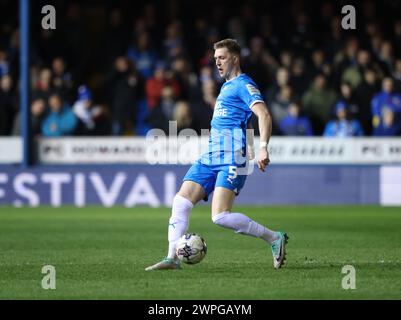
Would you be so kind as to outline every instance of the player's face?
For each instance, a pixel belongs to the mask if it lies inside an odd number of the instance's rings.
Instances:
[[[234,68],[235,62],[235,57],[229,52],[227,48],[219,48],[215,50],[214,59],[215,57],[216,66],[218,70],[220,76],[228,80],[230,77]]]

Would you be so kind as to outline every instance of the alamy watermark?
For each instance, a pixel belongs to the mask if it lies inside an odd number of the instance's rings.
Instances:
[[[352,289],[356,289],[356,271],[354,266],[350,265],[344,265],[341,271],[342,274],[346,274],[343,278],[341,284],[343,289],[347,290]]]
[[[42,7],[41,12],[42,14],[46,14],[45,15],[42,19],[41,24],[43,29],[52,29],[52,30],[56,29],[56,10],[54,6],[50,5],[46,5]]]
[[[54,266],[50,265],[44,265],[41,271],[42,274],[46,274],[45,275],[42,279],[41,285],[43,289],[47,290],[52,289],[50,290],[55,290],[56,288],[56,270]]]
[[[354,6],[350,5],[346,5],[342,7],[341,13],[346,15],[342,18],[341,23],[341,25],[344,30],[348,30],[351,29],[355,30],[356,28],[356,11]]]
[[[200,154],[202,163],[208,165],[231,165],[236,164],[235,175],[248,175],[252,173],[254,169],[255,162],[250,155],[249,150],[254,138],[254,129],[248,129],[244,130],[240,128],[228,129],[201,129],[201,136],[209,136],[209,141],[208,145],[203,145],[204,140],[200,139],[196,131],[192,129],[184,129],[177,133],[177,121],[169,121],[168,137],[162,129],[153,129],[149,130],[146,136],[146,151],[145,158],[147,163],[152,165],[161,164],[187,164],[189,160],[192,163],[196,161]]]
[[[341,25],[344,30],[356,29],[356,11],[354,5],[346,5],[342,7],[341,12],[344,16],[341,21]],[[54,6],[50,5],[46,5],[41,8],[41,13],[46,15],[42,19],[41,24],[43,29],[52,29],[52,30],[56,29],[56,10]]]

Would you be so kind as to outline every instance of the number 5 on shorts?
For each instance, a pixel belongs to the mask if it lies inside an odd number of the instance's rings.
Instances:
[[[233,180],[237,177],[237,167],[235,166],[229,166],[229,175],[228,179],[232,181]]]

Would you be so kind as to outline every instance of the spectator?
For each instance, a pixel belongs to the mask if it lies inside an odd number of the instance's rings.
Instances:
[[[275,80],[272,86],[265,93],[265,97],[268,104],[269,106],[275,97],[280,91],[282,87],[290,85],[289,84],[290,78],[290,74],[287,68],[281,67],[277,70]]]
[[[383,42],[383,38],[381,33],[377,33],[377,34],[371,36],[370,40],[370,44],[371,50],[373,54],[377,61],[381,61],[379,59],[381,48]]]
[[[194,99],[191,103],[191,113],[193,116],[193,128],[197,131],[198,135],[202,133],[202,129],[210,129],[210,123],[212,119],[217,95],[215,82],[211,78],[202,80],[201,97]]]
[[[192,71],[187,58],[183,56],[179,56],[172,63],[172,69],[174,76],[177,80],[180,87],[180,94],[179,96],[181,99],[188,100],[194,95],[197,90],[198,83],[197,75],[194,73]]]
[[[358,86],[355,91],[355,99],[357,103],[360,108],[359,117],[363,130],[366,135],[371,135],[372,131],[372,123],[371,102],[375,94],[379,91],[380,87],[377,79],[377,75],[373,69],[367,69],[364,73],[364,78]]]
[[[174,60],[179,56],[183,54],[183,43],[182,36],[181,23],[178,21],[174,21],[168,25],[166,29],[166,37],[164,41],[164,43],[165,55],[168,62],[170,62]]]
[[[352,86],[349,82],[343,82],[340,87],[340,90],[341,94],[340,98],[336,103],[334,110],[338,110],[337,109],[338,106],[343,105],[352,118],[358,118],[360,114],[360,110],[358,104],[353,95],[353,91]]]
[[[323,135],[326,137],[346,137],[359,136],[363,136],[363,131],[359,121],[355,120],[350,120],[348,112],[345,105],[339,103],[336,107],[336,120],[332,120],[327,124]]]
[[[287,85],[288,86],[283,86],[280,90],[280,91],[274,98],[270,105],[270,110],[272,114],[273,124],[273,132],[275,133],[279,133],[278,129],[279,125],[283,118],[287,115],[288,111],[288,107],[291,101],[292,97],[292,89],[291,87]]]
[[[77,125],[77,119],[75,115],[71,109],[69,105],[64,102],[59,94],[55,93],[52,93],[49,98],[48,101],[50,112],[45,118],[42,124],[42,135],[46,137],[56,137],[72,135]]]
[[[279,125],[281,133],[287,136],[312,136],[313,132],[312,127],[308,118],[300,115],[300,108],[299,104],[295,102],[291,102],[288,107],[288,111],[287,115],[281,121]]]
[[[181,129],[190,128],[192,123],[192,119],[191,110],[188,102],[186,101],[178,101],[175,106],[174,111],[173,119],[177,122],[177,129],[178,133]]]
[[[32,101],[30,108],[31,131],[32,136],[36,136],[40,135],[42,123],[46,114],[46,102],[43,98],[39,98]],[[13,128],[13,135],[19,135],[21,134],[20,125],[21,118],[20,117],[20,113],[18,113],[15,118]]]
[[[369,68],[376,70],[377,74],[383,74],[379,66],[371,61],[371,56],[368,50],[359,50],[357,54],[357,59],[355,64],[345,69],[342,75],[342,82],[348,82],[352,87],[354,89],[362,82],[363,78],[363,74],[366,69]]]
[[[381,111],[381,120],[379,124],[375,127],[373,132],[373,136],[395,136],[400,134],[401,132],[401,127],[400,118],[396,119],[394,111],[390,108],[388,107],[384,107]]]
[[[8,135],[11,133],[13,121],[18,105],[14,90],[13,89],[13,82],[11,76],[7,74],[0,78],[0,135]]]
[[[47,68],[43,68],[39,73],[39,77],[34,87],[33,93],[33,97],[36,99],[37,98],[41,98],[47,101],[51,93],[52,88],[51,84],[52,74],[51,70]]]
[[[302,99],[302,111],[312,123],[315,134],[322,134],[335,103],[343,104],[361,124],[366,135],[373,134],[372,117],[377,128],[384,125],[384,114],[397,125],[401,112],[401,22],[396,13],[399,6],[392,3],[371,1],[361,5],[362,29],[346,32],[341,28],[341,15],[329,0],[311,7],[312,11],[305,12],[305,1],[290,0],[289,10],[281,10],[282,18],[271,15],[276,5],[266,4],[255,6],[251,3],[234,3],[228,7],[216,4],[210,5],[210,11],[204,11],[201,4],[190,4],[194,14],[188,19],[182,19],[182,9],[175,0],[172,5],[158,6],[154,3],[132,3],[85,5],[75,2],[65,6],[57,20],[57,30],[32,30],[32,47],[30,59],[32,104],[39,110],[40,99],[47,101],[54,89],[69,103],[75,101],[74,82],[91,84],[104,116],[106,109],[110,111],[115,134],[146,134],[150,122],[156,122],[149,115],[156,107],[164,117],[163,124],[174,118],[176,101],[189,102],[192,120],[190,125],[199,131],[202,126],[208,127],[213,112],[215,95],[223,81],[215,68],[213,43],[227,36],[234,37],[243,45],[242,60],[244,72],[249,73],[259,86],[269,107],[274,109],[275,118],[288,117],[288,86],[292,88],[291,101],[295,95]],[[19,82],[19,30],[8,23],[2,21],[0,31],[0,78],[9,75],[13,81],[12,97],[15,101],[15,88]],[[7,93],[1,90],[0,125],[3,134],[10,134],[10,125],[14,116],[16,103],[12,112],[4,111]],[[94,131],[88,129],[91,125],[80,120],[76,133],[82,134],[81,125],[91,134],[109,132],[104,125],[106,118],[96,118]],[[391,94],[376,88],[384,77],[393,77]],[[125,25],[125,18],[134,8],[136,13],[133,30]],[[344,81],[351,85],[352,96],[346,97],[344,92]],[[94,111],[93,105],[80,114],[83,119]],[[279,134],[278,125],[275,121],[273,133]],[[84,20],[84,16],[91,19],[96,17],[96,23]],[[257,132],[257,122],[253,117],[252,122]],[[393,115],[383,109],[390,107]],[[337,102],[336,94],[342,95]],[[16,16],[11,10],[9,16]]]
[[[213,82],[213,69],[211,66],[207,65],[202,67],[201,66],[199,78],[199,82],[202,84],[207,81],[212,80]]]
[[[243,60],[242,64],[244,72],[250,76],[258,85],[262,92],[266,89],[271,80],[270,77],[270,71],[269,66],[271,63],[272,58],[264,48],[263,40],[258,37],[253,37],[250,42],[250,49],[249,54]]]
[[[395,62],[395,67],[393,72],[394,84],[394,91],[400,93],[401,93],[401,58],[397,58]]]
[[[327,86],[327,80],[323,74],[318,74],[314,79],[313,83],[310,87],[305,93],[302,98],[302,102],[305,109],[305,113],[312,122],[313,132],[318,135],[322,134],[326,123],[330,120],[331,109],[336,100],[337,96],[335,92]]]
[[[168,131],[168,122],[173,119],[174,112],[175,106],[175,100],[174,91],[171,86],[165,86],[162,91],[161,98],[159,104],[154,107],[150,112],[149,119],[149,123],[151,127],[163,130],[167,135]]]
[[[331,67],[326,58],[324,51],[321,49],[317,49],[313,51],[312,56],[312,75],[314,78],[317,74],[322,73],[328,78],[331,74]]]
[[[172,86],[175,96],[180,96],[180,89],[179,85],[177,81],[174,77],[171,71],[166,70],[165,64],[161,62],[157,64],[155,71],[154,76],[146,80],[146,94],[148,106],[150,110],[154,108],[160,101],[162,91],[165,86]]]
[[[61,57],[55,57],[52,62],[52,88],[56,90],[61,93],[63,98],[66,99],[70,98],[69,95],[73,84],[72,81],[72,75],[66,69],[65,60]]]
[[[111,94],[110,99],[111,99],[112,121],[112,135],[133,134],[137,118],[138,108],[140,101],[143,97],[144,85],[144,81],[135,67],[126,57],[120,57],[116,59],[115,68],[115,72],[112,78]]]
[[[393,70],[394,66],[393,67],[394,62],[393,51],[393,46],[391,42],[389,41],[383,41],[380,46],[380,50],[378,55],[380,66],[381,64],[381,69],[384,70],[385,75],[391,75],[391,70]]]
[[[93,103],[92,93],[89,88],[83,85],[78,88],[78,100],[74,103],[73,107],[73,111],[77,118],[78,122],[76,133],[78,135],[90,135],[95,133],[96,120],[102,115],[102,109],[98,106],[94,106]]]
[[[149,34],[145,31],[141,31],[136,38],[137,42],[135,46],[131,46],[128,50],[127,55],[132,61],[136,67],[139,73],[143,78],[148,79],[153,75],[155,66],[157,62],[157,56],[155,51],[151,48],[150,43]]]
[[[291,76],[290,80],[291,86],[292,87],[294,91],[294,95],[298,97],[302,97],[302,96],[307,89],[308,88],[308,84],[310,81],[309,76],[306,70],[305,69],[305,63],[303,59],[301,58],[295,58],[293,64],[291,68]]]
[[[381,36],[382,32],[381,28],[378,23],[378,21],[372,20],[368,21],[367,21],[365,25],[365,33],[363,36],[363,40],[365,44],[369,42],[369,39],[375,36]]]
[[[31,104],[31,133],[35,136],[40,135],[41,130],[41,126],[45,116],[46,116],[46,104],[45,100],[41,99],[36,99],[38,100],[34,100]]]
[[[333,67],[334,75],[334,84],[337,85],[341,82],[342,76],[347,68],[353,66],[357,64],[357,56],[359,49],[359,40],[355,37],[350,37],[346,42],[342,50],[338,52],[334,58],[334,69]]]
[[[282,50],[279,57],[279,62],[281,66],[282,67],[287,68],[285,69],[290,70],[293,60],[293,54],[288,50]]]
[[[373,117],[372,119],[373,129],[377,128],[383,121],[383,109],[386,108],[390,109],[395,115],[398,120],[397,114],[401,113],[401,94],[395,94],[393,91],[394,86],[393,79],[389,77],[385,77],[382,82],[382,92],[376,94],[372,100],[371,108]]]

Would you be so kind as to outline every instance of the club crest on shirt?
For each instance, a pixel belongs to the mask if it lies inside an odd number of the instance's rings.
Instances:
[[[261,94],[260,93],[259,89],[258,89],[254,86],[251,84],[246,84],[246,87],[248,91],[251,95],[257,94]]]

